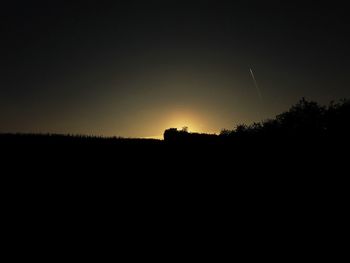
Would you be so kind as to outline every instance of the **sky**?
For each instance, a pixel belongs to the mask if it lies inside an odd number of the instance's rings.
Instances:
[[[237,124],[258,121],[270,118],[284,111],[303,97],[325,104],[330,101],[350,97],[349,35],[350,25],[345,3],[334,1],[327,2],[265,1],[222,1],[218,0],[186,1],[102,1],[56,1],[2,1],[0,8],[0,132],[60,133],[132,137],[160,137],[167,128],[188,126],[191,132],[219,133],[223,129],[233,129]],[[259,91],[255,87],[250,70],[254,72]]]

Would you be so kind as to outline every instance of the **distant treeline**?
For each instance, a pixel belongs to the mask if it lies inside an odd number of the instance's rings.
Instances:
[[[89,145],[93,144],[112,145],[136,145],[143,144],[141,145],[154,144],[159,144],[160,140],[154,139],[132,138],[114,137],[92,136],[85,135],[55,134],[49,134],[51,133],[43,134],[17,133],[4,133],[0,135],[0,143],[3,144],[31,143],[32,144],[70,144],[68,145],[75,144],[79,145],[80,144]]]
[[[259,191],[261,185],[276,185],[281,178],[290,184],[291,177],[285,176],[286,173],[292,173],[297,186],[316,182],[314,174],[318,176],[324,171],[329,175],[345,176],[344,169],[348,164],[348,150],[350,146],[350,100],[343,100],[337,103],[333,102],[326,106],[322,106],[315,102],[302,99],[288,110],[272,119],[249,125],[241,124],[230,130],[224,130],[219,134],[208,134],[190,133],[186,129],[178,130],[174,128],[168,129],[164,132],[164,140],[146,139],[131,139],[115,137],[109,138],[104,137],[43,134],[0,134],[1,165],[10,165],[12,173],[21,168],[25,170],[42,171],[46,174],[56,170],[63,175],[74,174],[76,177],[67,177],[64,184],[69,186],[71,178],[80,184],[84,179],[76,175],[87,175],[95,168],[94,176],[89,178],[93,182],[101,175],[107,175],[116,180],[132,180],[143,182],[141,187],[148,189],[150,185],[156,185],[168,180],[165,185],[173,185],[175,181],[181,186],[193,183],[191,190],[199,188],[197,184],[203,180],[210,184],[214,178],[229,178],[235,180],[235,184],[223,183],[231,188],[226,192],[231,192],[234,185],[239,185],[240,180],[249,180],[248,172],[254,175],[254,183]],[[136,180],[130,175],[134,173],[140,176]],[[123,185],[119,183],[110,183],[111,186]],[[302,172],[306,173],[308,177],[301,177]],[[159,189],[168,189],[162,185]],[[50,170],[43,169],[46,165]],[[220,181],[220,190],[223,185]]]
[[[231,130],[225,129],[218,135],[190,133],[185,130],[178,130],[174,128],[169,129],[164,132],[164,141],[169,142],[230,142],[241,143],[261,141],[276,141],[280,140],[284,142],[289,141],[293,142],[298,141],[314,141],[334,139],[335,140],[341,140],[348,139],[350,135],[350,99],[344,99],[337,103],[332,102],[327,106],[321,106],[316,102],[307,100],[303,97],[298,103],[294,105],[287,111],[281,114],[277,115],[274,119],[270,119],[249,125],[243,124],[236,125],[236,128]]]
[[[268,145],[275,145],[280,142],[283,144],[289,143],[293,144],[297,142],[313,142],[338,141],[342,142],[349,141],[350,135],[350,99],[344,99],[339,102],[332,102],[325,106],[320,105],[316,102],[307,100],[303,98],[287,111],[278,115],[274,118],[251,124],[240,124],[231,130],[227,129],[222,130],[220,134],[212,134],[194,133],[188,132],[187,128],[180,130],[173,128],[165,130],[164,135],[164,141],[166,145],[186,144],[209,145],[207,144],[220,145],[231,145],[232,142],[237,146],[247,146],[247,144],[264,143]],[[39,144],[54,144],[58,145],[65,144],[89,145],[93,144],[102,145],[123,145],[127,146],[134,145],[159,145],[164,143],[160,140],[152,139],[132,139],[117,137],[107,137],[76,135],[42,134],[0,134],[0,145],[21,143]]]

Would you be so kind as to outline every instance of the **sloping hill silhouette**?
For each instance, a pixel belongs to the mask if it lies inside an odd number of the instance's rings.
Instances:
[[[251,125],[240,125],[232,130],[224,130],[220,135],[196,134],[169,128],[164,134],[165,140],[107,138],[53,135],[4,134],[0,136],[1,162],[1,179],[7,225],[15,225],[14,229],[31,237],[37,235],[38,229],[46,233],[49,228],[55,237],[62,235],[66,238],[73,232],[84,238],[90,234],[91,225],[108,234],[112,230],[125,231],[127,237],[142,233],[148,243],[148,237],[154,236],[154,228],[163,233],[165,228],[171,237],[178,235],[180,240],[190,232],[199,237],[206,235],[208,226],[226,235],[227,229],[234,229],[235,236],[239,230],[243,239],[256,235],[261,236],[261,243],[274,231],[280,235],[299,238],[305,233],[315,237],[324,236],[324,226],[332,223],[332,231],[342,231],[339,222],[345,221],[348,172],[349,100],[323,107],[313,102],[302,100],[288,111],[279,115],[274,119]]]
[[[324,143],[328,140],[344,140],[344,142],[349,138],[350,128],[350,100],[345,99],[337,103],[332,102],[327,106],[322,106],[315,102],[307,100],[303,98],[296,104],[292,106],[289,110],[278,115],[274,118],[250,125],[244,124],[237,125],[235,129],[230,130],[224,129],[219,135],[213,134],[209,134],[191,133],[186,130],[178,130],[175,128],[169,128],[164,133],[164,140],[165,144],[195,144],[199,146],[202,144],[215,144],[222,145],[228,143],[236,143],[238,146],[242,144],[254,142],[269,143],[274,141],[285,142],[292,140],[296,142],[315,141],[319,143]],[[102,137],[78,135],[42,134],[0,134],[0,145],[34,144],[71,145],[103,145],[126,146],[145,145],[145,146],[162,144],[161,140],[153,139],[132,139],[116,137]]]
[[[169,129],[164,132],[164,140],[146,139],[105,138],[99,137],[58,135],[52,134],[45,135],[35,134],[0,134],[0,143],[4,160],[8,159],[13,162],[21,162],[26,161],[31,164],[30,160],[35,156],[36,162],[53,163],[59,161],[63,164],[68,163],[74,164],[73,159],[83,168],[85,162],[90,165],[99,163],[116,165],[117,170],[129,163],[128,169],[151,168],[159,171],[164,166],[175,167],[180,175],[186,166],[193,167],[199,171],[207,165],[211,166],[212,173],[217,173],[231,168],[232,162],[236,164],[235,169],[243,169],[251,163],[259,163],[262,168],[272,161],[279,165],[287,164],[296,158],[305,164],[309,165],[316,160],[334,160],[344,157],[343,150],[349,145],[350,123],[350,100],[343,100],[337,103],[332,102],[327,106],[322,106],[315,102],[302,99],[287,111],[276,116],[276,118],[249,125],[242,124],[231,130],[223,130],[219,135],[191,133],[185,130]]]
[[[259,143],[283,142],[285,143],[290,141],[304,143],[307,141],[312,142],[325,143],[329,140],[348,140],[350,132],[350,100],[343,100],[338,103],[331,102],[328,106],[322,106],[315,102],[306,100],[305,97],[287,111],[276,116],[276,118],[267,120],[249,125],[243,124],[238,125],[234,130],[222,130],[219,136],[205,134],[191,133],[173,128],[166,130],[164,134],[164,140],[170,143],[174,142],[178,143],[183,142],[187,143],[196,142],[212,142],[237,143],[237,145],[254,142]]]

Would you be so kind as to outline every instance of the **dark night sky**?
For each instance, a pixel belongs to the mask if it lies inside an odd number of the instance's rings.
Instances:
[[[346,6],[331,0],[328,4],[287,1],[151,1],[51,1],[8,1],[0,5],[1,24],[0,63],[0,132],[46,132],[147,137],[161,135],[165,128],[188,126],[191,131],[218,132],[223,128],[232,128],[239,123],[249,123],[274,116],[285,110],[302,97],[325,103],[350,96],[349,36],[350,25]],[[248,69],[253,68],[264,100],[260,100]]]

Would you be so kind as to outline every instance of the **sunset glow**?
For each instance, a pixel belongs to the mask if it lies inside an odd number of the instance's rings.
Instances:
[[[324,103],[350,96],[349,63],[349,43],[344,37],[350,28],[346,11],[341,5],[303,4],[278,2],[272,5],[263,1],[199,1],[156,1],[112,1],[107,5],[94,0],[83,4],[79,1],[33,1],[3,1],[1,23],[3,27],[0,45],[1,67],[0,88],[0,132],[18,132],[80,134],[129,137],[161,137],[165,129],[188,127],[190,132],[209,133],[219,133],[223,129],[232,129],[239,123],[251,123],[274,117],[303,97]]]

